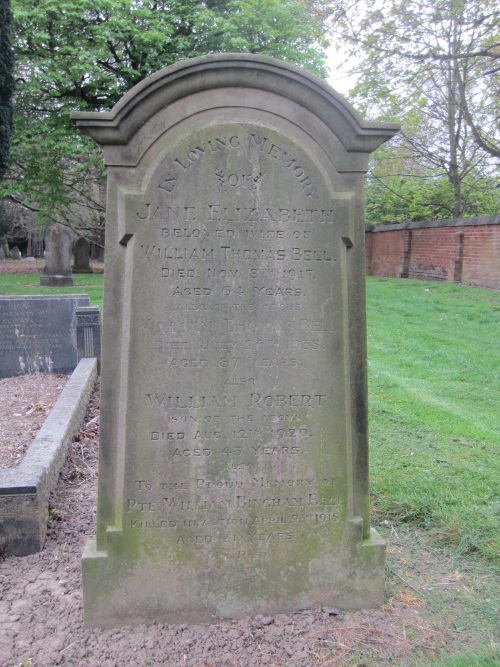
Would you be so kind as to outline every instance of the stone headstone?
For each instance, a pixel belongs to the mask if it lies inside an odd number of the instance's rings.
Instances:
[[[104,147],[108,173],[105,307],[102,370],[102,411],[97,536],[87,544],[83,559],[84,608],[86,624],[105,626],[160,621],[184,623],[291,611],[317,605],[357,608],[377,606],[383,599],[384,543],[370,526],[368,493],[363,188],[369,153],[396,133],[397,125],[364,122],[346,100],[311,74],[273,59],[244,55],[219,55],[188,61],[155,74],[133,88],[109,114],[75,113],[76,123]]]
[[[5,259],[5,253],[2,247],[0,247],[0,261],[6,260]]]
[[[86,306],[84,307],[79,307],[76,312],[77,348],[78,360],[89,357],[96,357],[100,364],[101,350],[101,332],[100,311],[98,307],[94,306]]]
[[[59,224],[55,224],[48,228],[45,239],[45,244],[46,248],[45,257],[46,262],[44,272],[40,279],[41,286],[58,287],[74,286],[74,281],[71,270],[71,262],[72,238],[69,229]]]
[[[46,372],[65,373],[73,371],[78,363],[75,313],[78,307],[89,306],[89,296],[80,295],[32,296],[0,296],[0,377],[8,377],[36,372]]]
[[[92,273],[92,269],[90,265],[90,243],[85,237],[79,237],[74,244],[73,251],[74,258],[73,269],[73,273]]]
[[[10,251],[10,255],[12,259],[16,260],[20,260],[21,258],[21,252],[17,246],[14,246]]]

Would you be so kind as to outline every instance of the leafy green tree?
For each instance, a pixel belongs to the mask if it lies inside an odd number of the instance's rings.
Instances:
[[[354,90],[354,102],[373,118],[402,119],[406,156],[405,170],[400,173],[406,188],[408,178],[435,186],[444,176],[448,184],[448,192],[442,193],[443,203],[448,202],[450,192],[454,201],[449,215],[459,217],[471,214],[471,201],[479,198],[471,196],[471,184],[483,185],[476,175],[481,172],[490,180],[494,179],[494,164],[491,158],[500,158],[500,10],[495,0],[386,0],[383,4],[347,3],[340,0],[329,7],[337,12],[331,31],[356,62],[352,69],[362,75],[362,80]],[[426,172],[424,181],[420,173],[421,168]]]
[[[10,31],[12,15],[10,9],[10,4],[9,0],[0,0],[0,179],[8,169],[10,143],[13,130],[13,117],[11,100],[14,90],[13,68],[14,64],[12,51],[10,43]]]
[[[37,212],[39,219],[54,219],[71,225],[80,231],[103,223],[103,172],[99,153],[92,141],[79,133],[70,121],[70,113],[74,110],[100,111],[109,109],[134,85],[155,71],[189,57],[230,50],[272,55],[306,67],[319,74],[325,73],[322,51],[313,45],[316,27],[301,0],[184,0],[159,1],[144,0],[13,0],[15,48],[19,81],[16,99],[16,134],[13,144],[13,166],[0,194]]]

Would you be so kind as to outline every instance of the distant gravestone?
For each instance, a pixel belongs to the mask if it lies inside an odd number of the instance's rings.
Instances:
[[[85,295],[58,295],[56,296],[0,296],[0,377],[8,377],[36,372],[49,372],[64,373],[73,371],[78,363],[75,313],[78,307],[89,306],[89,297]]]
[[[46,234],[45,241],[46,250],[45,255],[46,260],[44,273],[40,278],[40,283],[42,286],[55,287],[61,287],[74,286],[74,281],[71,270],[71,262],[72,240],[70,231],[65,227],[59,224],[55,224],[48,229]]]
[[[87,624],[105,626],[151,622],[209,622],[219,618],[286,612],[322,604],[353,608],[378,606],[383,600],[384,543],[370,527],[368,488],[363,189],[369,154],[398,130],[394,124],[364,122],[347,101],[313,75],[274,59],[244,55],[220,55],[187,61],[153,75],[134,88],[108,114],[76,113],[73,117],[104,149],[108,172],[106,239],[107,272],[102,368],[102,408],[97,537],[88,543],[83,558],[84,611]]]
[[[14,246],[10,251],[10,255],[12,259],[16,260],[20,260],[21,258],[21,253],[18,247],[16,246]]]
[[[5,259],[5,253],[2,247],[0,247],[0,261],[6,260]]]
[[[73,273],[92,273],[92,269],[90,265],[90,243],[85,237],[79,237],[74,244],[73,251],[74,258],[73,269]]]

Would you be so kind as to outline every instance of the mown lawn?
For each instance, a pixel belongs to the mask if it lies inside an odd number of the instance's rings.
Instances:
[[[36,273],[24,274],[6,274],[0,272],[0,295],[46,295],[62,293],[67,294],[78,294],[85,293],[89,295],[91,305],[99,306],[102,313],[103,297],[103,274],[73,274],[75,286],[71,288],[50,288],[40,286],[40,275]]]
[[[392,521],[405,522],[431,530],[436,538],[444,540],[461,552],[477,551],[490,559],[498,561],[500,548],[500,465],[499,461],[500,419],[500,292],[447,284],[401,280],[369,278],[367,287],[369,368],[371,482],[375,512]]]

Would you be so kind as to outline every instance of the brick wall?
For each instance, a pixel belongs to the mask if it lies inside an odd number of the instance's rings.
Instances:
[[[409,278],[455,282],[500,289],[500,215],[490,217],[448,220],[369,227],[366,232],[366,270],[368,275]]]

